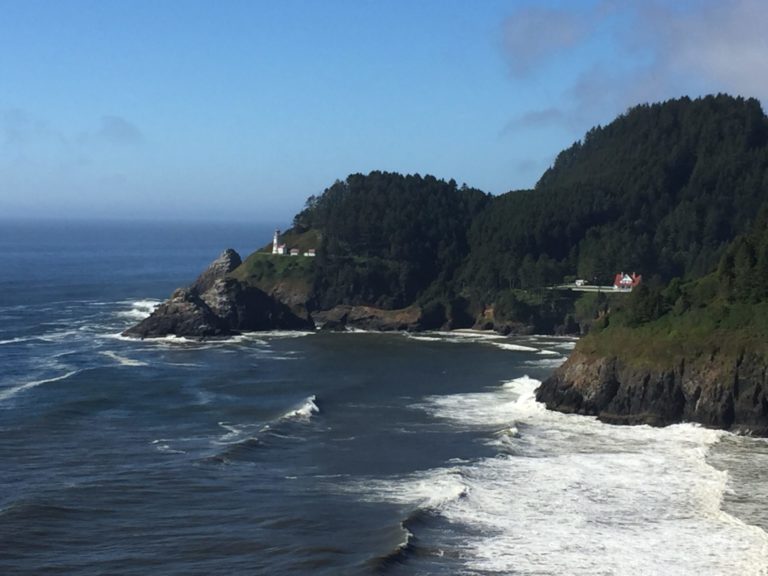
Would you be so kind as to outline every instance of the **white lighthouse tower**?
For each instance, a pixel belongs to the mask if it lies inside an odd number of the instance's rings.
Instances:
[[[276,228],[273,238],[272,255],[281,255],[285,254],[285,244],[279,244],[279,240],[280,230]]]

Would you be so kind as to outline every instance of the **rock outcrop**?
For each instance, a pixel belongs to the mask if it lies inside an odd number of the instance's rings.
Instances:
[[[286,305],[256,287],[244,284],[232,278],[222,278],[215,281],[211,288],[202,295],[202,299],[217,316],[226,322],[230,329],[237,331],[255,331],[279,329],[292,330],[311,329],[314,325],[307,320],[298,316]]]
[[[216,259],[209,266],[195,281],[190,288],[199,294],[203,294],[213,287],[214,283],[218,280],[222,279],[237,268],[242,262],[240,255],[234,249],[227,249]]]
[[[312,329],[311,322],[294,314],[289,307],[257,288],[228,277],[229,273],[241,264],[240,256],[234,250],[228,249],[213,262],[190,287],[178,289],[146,319],[125,331],[122,335],[141,338],[153,338],[171,335],[198,338],[229,336],[244,331],[284,329]]]
[[[537,390],[537,399],[546,404],[547,408],[564,412],[593,415],[608,423],[664,425],[681,422],[696,422],[706,426],[764,436],[768,436],[768,377],[765,359],[752,354],[730,355],[716,352],[678,361],[676,365],[667,368],[638,365],[616,357],[597,357],[577,351]]]
[[[422,309],[417,306],[396,310],[386,310],[368,306],[339,305],[329,310],[315,312],[312,317],[315,323],[326,330],[343,330],[347,328],[376,331],[412,331],[424,329]]]

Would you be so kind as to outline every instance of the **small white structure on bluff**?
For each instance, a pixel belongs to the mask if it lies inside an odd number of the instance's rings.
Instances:
[[[273,239],[272,252],[273,255],[284,255],[286,252],[286,244],[279,244],[279,240],[280,230],[276,228]]]
[[[273,237],[272,248],[272,255],[282,255],[299,256],[302,252],[297,248],[287,249],[286,244],[280,244],[280,230],[276,229]],[[303,257],[316,257],[316,251],[313,247],[303,253]]]

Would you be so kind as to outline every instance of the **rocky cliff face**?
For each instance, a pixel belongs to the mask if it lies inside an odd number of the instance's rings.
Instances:
[[[366,306],[339,305],[329,310],[314,312],[313,317],[314,321],[325,330],[343,330],[348,328],[377,331],[411,331],[423,329],[423,316],[422,309],[417,306],[396,310],[387,310]]]
[[[680,361],[675,366],[660,368],[638,366],[617,357],[596,357],[577,351],[537,390],[537,399],[546,404],[548,408],[564,412],[594,415],[607,423],[665,425],[684,421],[697,422],[710,427],[768,436],[768,381],[765,360],[753,354],[742,354],[735,357],[715,352]]]
[[[203,273],[195,280],[190,289],[199,294],[203,294],[212,288],[215,282],[223,278],[238,267],[243,262],[240,256],[234,249],[226,249],[219,257],[215,259]]]
[[[197,338],[227,336],[243,331],[283,329],[307,329],[313,327],[310,321],[297,316],[285,305],[255,287],[247,285],[226,276],[240,264],[241,258],[234,250],[228,249],[213,262],[190,287],[177,290],[146,319],[125,331],[123,335],[142,338],[151,338],[171,335]]]
[[[143,338],[161,337],[170,335],[201,338],[223,336],[230,335],[231,331],[225,321],[214,313],[205,303],[196,292],[188,288],[180,288],[175,291],[168,300],[159,306],[150,316],[134,326],[123,332],[124,336]]]

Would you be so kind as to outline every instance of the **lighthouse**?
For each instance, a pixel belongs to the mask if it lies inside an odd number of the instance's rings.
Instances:
[[[280,245],[279,240],[280,230],[276,229],[273,237],[272,250],[272,255],[281,255],[285,254],[285,245]]]

